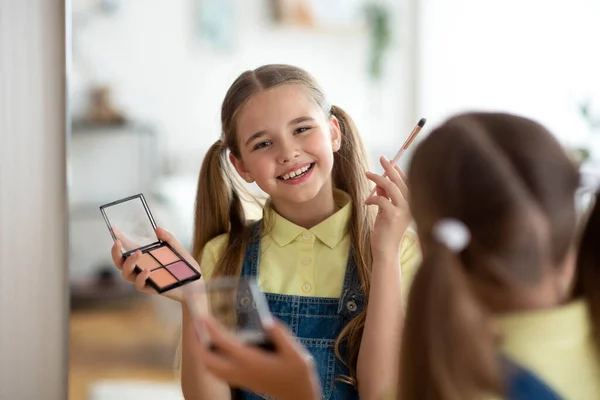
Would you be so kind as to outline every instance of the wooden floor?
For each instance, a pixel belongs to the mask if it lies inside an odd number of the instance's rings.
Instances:
[[[145,297],[120,305],[100,308],[90,307],[72,311],[70,321],[69,360],[69,400],[87,400],[88,387],[96,381],[105,379],[118,380],[147,380],[165,382],[175,381],[173,365],[173,361],[178,339],[178,333],[176,327],[167,327],[159,321],[147,297]]]

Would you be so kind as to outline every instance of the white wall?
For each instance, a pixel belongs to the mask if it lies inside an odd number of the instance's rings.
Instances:
[[[64,1],[58,0],[0,0],[0,193],[0,399],[29,400],[45,399],[62,400],[67,396],[67,326],[66,246],[65,101]]]
[[[430,117],[432,122],[438,123],[454,112],[472,109],[488,109],[514,112],[534,118],[547,125],[566,144],[578,145],[588,140],[589,130],[577,112],[576,103],[587,95],[594,94],[598,113],[600,110],[600,54],[597,50],[600,36],[600,3],[596,0],[525,0],[420,0],[419,34],[420,38],[419,79],[421,89],[419,109]]]
[[[206,149],[218,138],[220,130],[220,104],[228,87],[242,71],[267,63],[291,63],[305,68],[315,75],[324,87],[331,101],[350,112],[364,132],[366,141],[384,149],[389,142],[395,147],[416,121],[410,102],[411,81],[407,75],[411,47],[409,25],[402,19],[408,17],[408,1],[386,0],[392,7],[397,31],[393,50],[388,60],[386,81],[380,93],[372,89],[367,78],[367,33],[365,29],[321,29],[314,31],[277,27],[269,19],[268,0],[231,0],[236,9],[236,27],[234,45],[231,52],[215,50],[194,36],[194,0],[120,0],[120,9],[111,17],[99,16],[89,19],[79,32],[72,87],[75,111],[81,110],[85,102],[84,91],[88,81],[106,82],[115,87],[117,102],[134,116],[157,123],[162,131],[162,145],[170,162],[180,171],[196,173]],[[76,16],[88,9],[93,0],[73,0],[73,8]]]

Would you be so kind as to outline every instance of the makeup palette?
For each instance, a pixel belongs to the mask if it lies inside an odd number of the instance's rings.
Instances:
[[[143,253],[134,269],[139,273],[146,269],[150,271],[148,282],[159,294],[181,286],[200,278],[201,274],[167,243],[160,240],[155,233],[156,224],[144,197],[142,193],[100,206],[101,212],[113,239],[121,241],[123,260],[139,250]]]

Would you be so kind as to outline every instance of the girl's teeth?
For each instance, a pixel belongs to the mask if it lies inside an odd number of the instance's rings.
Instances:
[[[310,165],[303,167],[295,171],[293,171],[288,174],[283,175],[282,178],[285,180],[289,180],[287,179],[293,178],[302,174],[307,171],[310,167]]]

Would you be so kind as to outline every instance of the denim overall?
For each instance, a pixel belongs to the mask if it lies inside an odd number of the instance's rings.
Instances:
[[[334,354],[334,343],[342,329],[349,321],[360,313],[364,307],[364,300],[356,265],[350,256],[346,268],[341,298],[309,297],[269,293],[265,294],[272,314],[286,324],[299,341],[313,356],[318,372],[324,400],[348,400],[359,399],[356,389],[351,385],[338,381],[334,378],[344,375],[349,376],[348,368]],[[241,276],[257,277],[259,264],[261,229],[261,220],[254,225],[252,239],[246,249]],[[255,394],[236,390],[237,398],[244,399],[261,399],[266,398]],[[342,354],[344,349],[340,346]]]
[[[349,257],[346,269],[341,298],[309,297],[269,293],[265,294],[272,314],[286,324],[302,345],[309,350],[315,361],[319,376],[324,400],[352,400],[359,399],[356,389],[350,385],[335,380],[336,377],[349,374],[347,367],[336,358],[334,351],[335,340],[344,326],[364,309],[364,301],[357,269],[352,257]],[[535,399],[540,400],[560,400],[561,398],[539,378],[534,374],[511,360],[505,356],[501,356],[502,369],[507,381],[508,399],[513,400]],[[260,252],[261,220],[253,226],[252,238],[245,252],[241,276],[257,277]],[[252,400],[269,398],[235,388],[232,392],[233,400]],[[344,355],[344,346],[340,346],[340,350]]]
[[[530,399],[541,400],[561,400],[562,398],[548,386],[537,376],[531,371],[523,367],[511,360],[506,356],[502,356],[501,360],[504,374],[507,379],[507,399],[512,400],[526,400]]]

